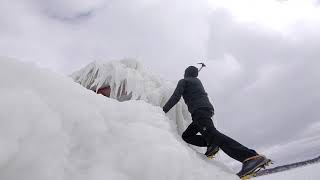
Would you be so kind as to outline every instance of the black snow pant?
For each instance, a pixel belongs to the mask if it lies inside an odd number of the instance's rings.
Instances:
[[[192,119],[193,121],[184,132],[182,135],[183,140],[190,144],[201,147],[206,147],[210,145],[215,144],[229,156],[236,160],[242,162],[246,159],[253,156],[257,155],[256,151],[247,148],[231,138],[223,134],[216,129],[211,118],[213,115],[213,111],[206,109],[197,109],[192,115]],[[197,135],[200,131],[201,135]]]

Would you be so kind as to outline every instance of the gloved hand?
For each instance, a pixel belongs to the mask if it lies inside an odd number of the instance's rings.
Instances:
[[[168,109],[167,109],[164,105],[163,109],[164,113],[166,113],[170,110]]]

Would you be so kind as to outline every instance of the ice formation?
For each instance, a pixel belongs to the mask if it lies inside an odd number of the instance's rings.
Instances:
[[[113,61],[105,63],[93,62],[76,72],[72,73],[71,77],[73,78],[75,82],[79,83],[86,88],[96,92],[100,89],[109,86],[111,89],[110,97],[119,101],[128,100],[142,100],[153,105],[162,107],[171,96],[176,85],[171,82],[163,79],[145,69],[137,60],[131,59],[125,59],[118,61]],[[168,114],[170,119],[176,122],[178,132],[180,135],[191,121],[191,118],[187,108],[182,98],[180,101]],[[121,95],[123,91],[125,95]]]

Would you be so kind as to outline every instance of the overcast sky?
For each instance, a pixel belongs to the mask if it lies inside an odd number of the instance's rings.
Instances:
[[[315,0],[289,0],[285,1],[267,0],[226,0],[138,0],[30,0],[22,2],[21,0],[0,0],[0,56],[12,57],[24,61],[34,62],[38,65],[66,75],[84,66],[93,60],[106,61],[129,57],[136,58],[156,73],[167,79],[175,81],[182,77],[185,67],[201,61],[209,66],[201,71],[200,76],[210,96],[213,100],[220,129],[246,144],[253,145],[258,142],[257,135],[266,140],[266,144],[270,144],[297,139],[307,134],[320,133],[319,126],[320,88],[319,58],[320,54],[320,2]],[[248,133],[246,128],[253,132],[254,136]]]

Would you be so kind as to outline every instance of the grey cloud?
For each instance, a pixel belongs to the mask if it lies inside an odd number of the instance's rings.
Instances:
[[[78,20],[83,18],[87,18],[91,16],[92,16],[93,12],[103,7],[109,1],[105,0],[94,0],[90,1],[84,0],[70,0],[66,1],[62,0],[57,0],[53,1],[47,0],[31,0],[32,4],[35,9],[35,11],[39,11],[39,12],[49,16],[58,20],[67,21],[71,22],[74,20]]]
[[[48,61],[53,62],[57,65],[54,68],[65,73],[78,69],[86,63],[93,60],[100,60],[117,59],[125,57],[130,57],[139,59],[144,62],[149,66],[157,70],[163,68],[157,72],[167,70],[170,65],[177,66],[183,62],[191,62],[195,59],[199,59],[205,56],[205,49],[208,29],[206,20],[207,8],[205,4],[199,2],[187,1],[183,1],[183,6],[179,6],[180,0],[174,1],[146,1],[142,0],[136,1],[113,0],[107,1],[93,1],[87,5],[85,1],[44,1],[34,0],[27,4],[30,8],[24,11],[20,11],[20,16],[11,20],[10,24],[18,27],[12,27],[9,31],[19,29],[16,35],[26,34],[29,37],[20,37],[18,43],[15,35],[5,37],[12,42],[8,45],[0,42],[0,46],[10,51],[4,51],[4,55],[13,56],[26,59],[33,59],[46,66]],[[175,70],[172,70],[167,77],[174,80]],[[20,47],[20,51],[11,51],[15,47]],[[40,45],[40,49],[31,49],[29,48]],[[33,51],[33,55],[27,55],[27,51]],[[20,24],[19,18],[27,22]],[[32,44],[28,48],[24,44]]]
[[[154,69],[164,68],[162,70],[168,70],[168,66],[178,66],[181,62],[201,58],[205,55],[205,40],[207,37],[207,25],[203,16],[203,12],[199,10],[194,10],[190,12],[191,7],[185,7],[167,6],[172,1],[163,1],[158,4],[152,4],[147,6],[132,4],[126,1],[118,1],[113,3],[97,13],[94,18],[87,22],[86,27],[75,33],[80,37],[87,37],[90,32],[90,38],[85,38],[85,44],[83,48],[93,47],[96,52],[84,51],[79,51],[91,54],[81,54],[82,57],[87,57],[95,53],[99,59],[112,58],[117,58],[130,57],[137,58],[143,61],[149,66]],[[174,79],[173,74],[175,74],[173,69],[169,78]],[[162,64],[168,64],[164,67]]]
[[[221,127],[240,139],[250,144],[260,143],[258,139],[254,136],[261,136],[265,142],[270,144],[293,140],[309,125],[317,122],[320,114],[315,108],[320,106],[319,92],[320,90],[320,74],[317,67],[320,67],[320,63],[318,60],[320,53],[317,49],[320,45],[320,37],[303,24],[299,24],[296,29],[292,34],[285,36],[281,33],[263,29],[255,24],[238,24],[229,16],[220,11],[213,15],[211,30],[208,48],[208,56],[216,61],[224,61],[224,54],[232,55],[239,64],[241,71],[233,76],[227,77],[222,82],[215,82],[213,77],[213,83],[219,83],[216,85],[211,85],[211,94],[215,95],[214,86],[223,86],[222,90],[215,97],[217,109],[222,113],[218,116],[221,121]],[[230,124],[236,124],[236,126],[230,129]],[[247,134],[246,131],[250,127],[254,127],[249,129]],[[315,27],[320,28],[317,24]]]
[[[90,11],[83,12],[76,14],[74,14],[74,15],[70,17],[58,16],[57,15],[48,13],[47,15],[51,18],[56,19],[60,21],[71,23],[75,23],[83,21],[88,19],[93,16],[94,12],[94,10],[88,10]]]
[[[31,14],[35,15],[24,19],[29,22],[34,22],[34,24],[21,25],[21,27],[11,29],[24,29],[23,32],[28,32],[28,38],[20,38],[21,46],[25,42],[34,45],[41,44],[43,50],[38,51],[28,49],[31,47],[21,47],[21,51],[34,51],[33,57],[37,55],[44,58],[37,58],[40,64],[47,64],[48,61],[54,61],[58,66],[56,69],[65,73],[78,69],[86,63],[92,60],[100,60],[117,59],[125,57],[137,58],[153,68],[159,73],[164,70],[167,70],[169,65],[178,65],[182,62],[190,62],[204,57],[206,52],[205,50],[207,35],[207,22],[205,17],[207,13],[207,8],[205,3],[189,1],[183,1],[183,6],[179,6],[180,0],[174,1],[147,1],[141,0],[132,2],[123,0],[113,1],[92,1],[97,3],[86,5],[82,5],[85,1],[75,2],[74,4],[63,1],[44,1],[34,0],[32,4],[27,5],[33,8],[29,11],[21,12],[22,15],[27,17]],[[166,78],[174,79],[175,70],[172,70]],[[14,42],[15,36],[7,36],[13,42]],[[22,54],[23,58],[29,57],[32,59],[30,55]],[[41,55],[41,52],[48,52],[48,55]],[[10,44],[11,48],[17,45],[13,43]],[[8,56],[14,54],[7,51]]]
[[[260,26],[256,24],[238,24],[237,22],[233,21],[232,17],[227,15],[222,12],[218,12],[212,15],[211,32],[209,42],[209,48],[208,55],[209,59],[214,59],[221,58],[224,53],[228,53],[233,55],[237,57],[241,63],[247,64],[251,64],[255,66],[262,66],[269,63],[271,61],[280,61],[285,63],[296,57],[295,52],[290,51],[294,48],[295,43],[289,39],[287,39],[279,33],[275,32],[265,29]]]

